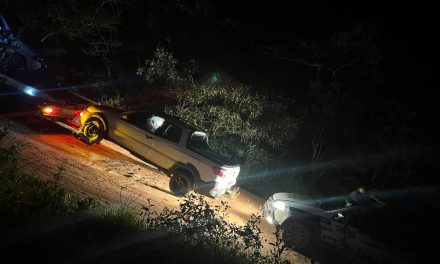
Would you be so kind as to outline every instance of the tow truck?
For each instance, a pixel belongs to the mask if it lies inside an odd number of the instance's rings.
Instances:
[[[51,100],[51,101],[44,103],[40,106],[39,115],[44,118],[53,122],[71,131],[74,136],[83,142],[89,145],[95,143],[90,136],[88,138],[84,133],[84,125],[81,124],[81,118],[88,107],[90,107],[89,105],[81,104],[66,103],[65,101]]]

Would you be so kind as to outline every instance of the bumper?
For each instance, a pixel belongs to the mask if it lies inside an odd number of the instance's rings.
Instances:
[[[236,181],[234,180],[235,181],[226,182],[220,181],[204,182],[200,182],[196,188],[196,191],[201,194],[217,199],[228,191],[235,185]]]
[[[218,181],[214,182],[214,186],[213,187],[210,191],[210,196],[214,197],[212,198],[217,198],[222,195],[226,193],[234,184],[235,186],[236,180],[228,182],[226,181]]]

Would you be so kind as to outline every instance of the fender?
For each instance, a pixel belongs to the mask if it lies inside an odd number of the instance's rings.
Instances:
[[[107,136],[108,134],[108,123],[106,119],[102,114],[98,113],[94,112],[96,113],[91,113],[85,116],[84,119],[81,119],[82,127],[83,127],[86,122],[91,118],[96,118],[101,121],[104,126],[105,135]]]
[[[194,178],[195,184],[199,183],[201,180],[200,181],[200,176],[197,170],[193,165],[189,163],[186,165],[182,163],[178,162],[177,162],[168,169],[167,172],[168,175],[172,175],[173,172],[180,169],[185,170],[186,170],[191,173],[191,174]]]
[[[302,222],[312,223],[319,222],[319,219],[316,219],[316,217],[308,212],[299,209],[293,208],[291,208],[285,215],[281,221],[280,222],[281,225],[284,221],[293,220],[304,221]]]

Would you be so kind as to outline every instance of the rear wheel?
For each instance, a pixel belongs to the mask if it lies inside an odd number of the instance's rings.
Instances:
[[[194,189],[194,183],[193,179],[190,174],[183,171],[179,170],[175,172],[171,176],[169,184],[170,191],[175,195],[178,196],[183,196],[187,194]]]
[[[104,124],[97,118],[90,118],[90,119],[86,121],[83,129],[83,133],[84,135],[90,143],[99,143],[104,137],[105,131]]]

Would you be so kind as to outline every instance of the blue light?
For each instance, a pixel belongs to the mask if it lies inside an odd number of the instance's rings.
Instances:
[[[38,91],[34,88],[29,86],[26,86],[23,91],[27,94],[31,96],[35,96],[37,92]]]

